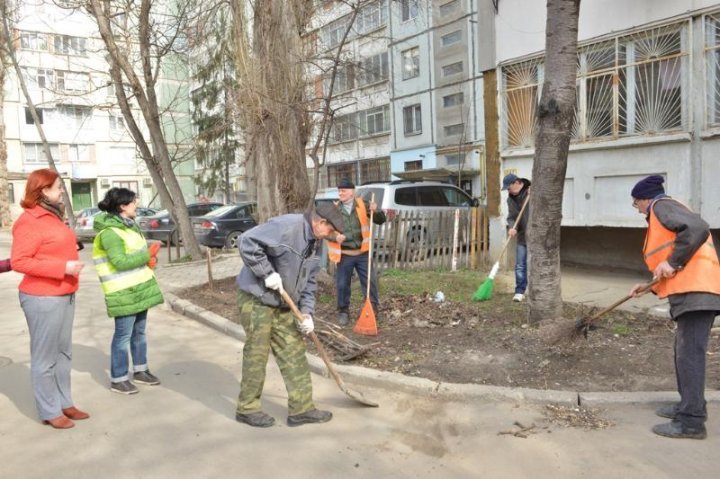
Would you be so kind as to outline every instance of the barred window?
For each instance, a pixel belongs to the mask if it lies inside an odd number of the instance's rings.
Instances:
[[[687,126],[684,84],[689,69],[688,22],[682,22],[626,35],[580,48],[578,54],[577,102],[573,136],[575,142],[603,138],[613,139],[621,136],[663,133],[683,130]],[[503,66],[503,130],[505,147],[533,147],[536,120],[536,107],[543,78],[543,58]]]
[[[705,57],[707,77],[707,102],[708,106],[706,119],[708,126],[720,126],[720,13],[705,16]]]

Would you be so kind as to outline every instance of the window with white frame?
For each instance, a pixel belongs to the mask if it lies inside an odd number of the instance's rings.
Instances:
[[[24,68],[23,70],[28,81],[31,87],[52,89],[55,87],[54,82],[54,72],[52,69],[32,68]]]
[[[89,127],[89,121],[92,115],[92,108],[88,107],[73,105],[60,105],[58,111],[60,118],[61,124],[66,125],[71,125],[77,128]]]
[[[55,35],[54,40],[54,51],[59,54],[76,55],[86,56],[86,39],[84,38],[65,35]]]
[[[342,93],[353,89],[355,85],[355,66],[352,62],[339,66],[336,73],[333,88],[333,95]],[[330,83],[331,79],[329,76],[324,80],[325,88],[325,94],[329,95]]]
[[[367,135],[367,136],[389,132],[390,130],[389,105],[385,105],[358,112],[361,135]]]
[[[456,44],[462,41],[462,30],[457,30],[450,33],[446,34],[441,37],[441,41],[442,47],[448,47]]]
[[[348,27],[348,18],[344,17],[329,24],[322,28],[321,33],[321,38],[326,48],[331,48],[340,44]]]
[[[365,34],[384,26],[387,22],[387,7],[386,0],[381,0],[367,5],[361,8],[356,17],[354,25],[354,30],[359,34]]]
[[[27,50],[40,51],[48,51],[48,41],[47,34],[43,33],[33,32],[22,32],[20,40],[21,49]]]
[[[463,105],[464,101],[464,92],[460,92],[443,96],[443,107],[446,108]]]
[[[402,79],[405,80],[417,77],[419,76],[420,66],[419,51],[419,47],[415,47],[401,52],[402,60]]]
[[[33,118],[29,107],[25,107],[25,124],[30,125],[34,125],[35,123]],[[36,113],[39,119],[39,124],[44,124],[44,118],[43,109],[39,108],[36,108]]]
[[[452,0],[441,5],[440,4],[439,10],[441,16],[446,16],[456,12],[459,10],[460,4],[459,0]]]
[[[422,133],[422,123],[421,104],[415,104],[403,108],[403,113],[404,133],[406,136],[415,135]]]
[[[403,22],[411,20],[417,17],[419,10],[419,0],[401,0],[401,18]]]
[[[24,155],[24,163],[41,164],[47,164],[48,160],[43,149],[43,145],[40,143],[23,143]],[[59,152],[59,144],[49,144],[50,152],[54,161],[60,161]]]
[[[333,124],[333,140],[336,142],[342,142],[357,139],[358,135],[357,120],[357,114],[355,113],[340,116],[334,119]]]
[[[446,136],[458,136],[463,134],[465,127],[466,126],[462,123],[458,124],[457,124],[446,126],[443,128],[445,137]]]
[[[358,85],[362,86],[375,83],[382,81],[387,80],[389,76],[388,53],[383,51],[382,53],[365,58],[360,61],[358,80]]]
[[[56,89],[63,92],[87,92],[89,89],[89,74],[81,72],[65,71],[58,70],[60,71],[56,71]]]
[[[707,92],[707,126],[720,126],[720,13],[706,15],[704,23],[705,29],[705,60],[707,76],[706,88]]]
[[[109,114],[109,126],[111,130],[118,131],[125,131],[124,118],[120,115]]]
[[[445,164],[448,166],[455,166],[459,165],[464,161],[465,155],[466,154],[448,154],[450,155],[445,155]]]
[[[72,144],[68,146],[68,160],[72,162],[89,162],[91,159],[91,154],[92,146],[87,144]]]
[[[686,129],[687,94],[684,85],[689,74],[689,23],[685,21],[616,37],[581,47],[578,54],[577,104],[573,135],[575,141],[585,141],[597,138],[617,138],[621,136],[665,133]],[[503,66],[503,139],[505,147],[532,147],[535,124],[535,111],[543,78],[543,58]]]
[[[445,77],[454,75],[459,74],[463,72],[463,61],[454,63],[442,67],[442,75]]]

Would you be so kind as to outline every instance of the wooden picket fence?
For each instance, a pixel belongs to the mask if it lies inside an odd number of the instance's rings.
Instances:
[[[423,269],[427,270],[442,269],[453,270],[461,268],[477,269],[486,263],[488,254],[488,217],[484,207],[458,209],[453,211],[428,212],[422,211],[401,211],[382,225],[373,225],[373,266],[379,270],[390,268],[403,269]]]

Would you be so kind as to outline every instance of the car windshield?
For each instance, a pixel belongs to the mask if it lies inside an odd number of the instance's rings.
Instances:
[[[225,205],[227,206],[222,206],[204,215],[206,217],[218,217],[222,216],[228,212],[238,207],[237,205]]]

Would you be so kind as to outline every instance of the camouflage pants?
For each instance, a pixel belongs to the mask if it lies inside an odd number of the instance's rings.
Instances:
[[[265,380],[268,357],[271,349],[278,365],[288,393],[288,415],[301,414],[315,408],[312,399],[312,386],[304,341],[297,328],[291,311],[266,306],[247,293],[240,291],[238,295],[238,305],[240,312],[240,322],[246,332],[246,340],[243,350],[242,376],[237,408],[238,413],[246,414],[261,411],[261,396]]]

